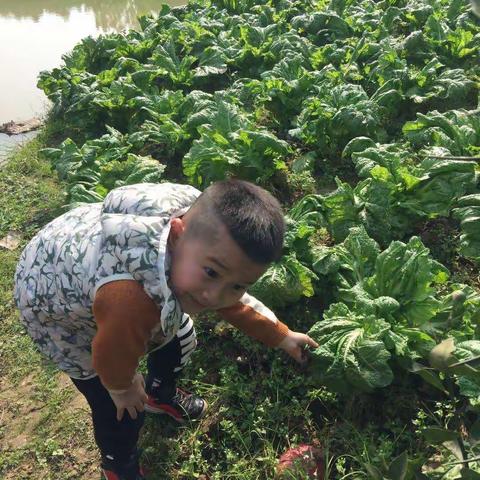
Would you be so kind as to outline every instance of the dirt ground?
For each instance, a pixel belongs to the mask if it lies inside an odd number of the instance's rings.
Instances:
[[[8,457],[18,459],[12,467],[7,469],[2,480],[35,479],[91,479],[100,478],[97,453],[92,447],[93,432],[91,431],[88,404],[82,395],[77,392],[66,375],[59,373],[57,385],[61,395],[66,398],[65,404],[58,406],[62,418],[75,418],[86,427],[83,431],[71,431],[71,425],[66,429],[59,426],[65,422],[59,422],[52,436],[51,427],[46,439],[44,431],[46,425],[55,423],[54,415],[47,411],[52,409],[52,405],[37,398],[37,380],[34,373],[21,380],[18,385],[11,384],[4,380],[0,380],[0,452]],[[58,477],[54,477],[46,471],[51,471],[51,466],[44,468],[53,461],[58,462]]]

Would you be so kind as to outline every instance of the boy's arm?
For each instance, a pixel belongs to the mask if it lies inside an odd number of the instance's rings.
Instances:
[[[144,355],[153,328],[158,324],[160,313],[154,302],[144,291],[141,285],[134,280],[118,280],[106,284],[99,288],[96,294],[93,307],[94,314],[97,325],[97,332],[92,343],[92,351],[93,367],[98,374],[102,383],[108,390],[120,392],[129,389],[132,384],[140,358]]]
[[[283,350],[298,362],[303,363],[307,360],[303,350],[306,345],[317,348],[318,344],[306,334],[296,332],[289,330],[287,326],[278,320],[274,314],[261,302],[252,296],[245,294],[236,305],[218,310],[221,317],[250,336],[271,347],[277,347]]]
[[[246,334],[258,340],[269,347],[278,347],[283,340],[287,337],[290,331],[288,327],[277,318],[274,313],[261,302],[251,295],[245,294],[237,303],[230,307],[217,310],[220,316],[227,321]]]

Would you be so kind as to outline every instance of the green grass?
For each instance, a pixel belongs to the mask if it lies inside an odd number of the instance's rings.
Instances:
[[[27,375],[31,370],[31,362],[38,362],[35,350],[16,320],[17,316],[12,298],[13,280],[16,264],[21,250],[38,230],[61,212],[64,198],[62,187],[54,178],[48,164],[40,159],[38,152],[45,142],[45,134],[41,136],[14,152],[6,165],[0,168],[0,230],[0,239],[10,232],[15,232],[21,236],[21,242],[17,249],[11,250],[0,248],[0,307],[2,342],[0,347],[2,362],[0,367],[3,381],[14,382],[20,377]]]

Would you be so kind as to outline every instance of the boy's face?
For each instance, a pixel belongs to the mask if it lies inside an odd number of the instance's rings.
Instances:
[[[256,263],[249,259],[231,237],[226,228],[221,223],[215,237],[212,241],[202,238],[193,238],[185,235],[185,223],[183,219],[176,218],[172,220],[169,242],[172,257],[170,283],[173,291],[180,302],[183,311],[188,314],[193,314],[208,310],[215,310],[233,305],[240,299],[250,285],[254,283],[265,271],[268,266]]]

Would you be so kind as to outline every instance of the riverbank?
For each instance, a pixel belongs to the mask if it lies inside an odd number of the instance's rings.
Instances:
[[[15,149],[19,148],[37,136],[39,132],[37,131],[34,131],[26,133],[17,135],[10,136],[4,133],[0,133],[0,166],[6,164],[10,156],[14,154]]]

